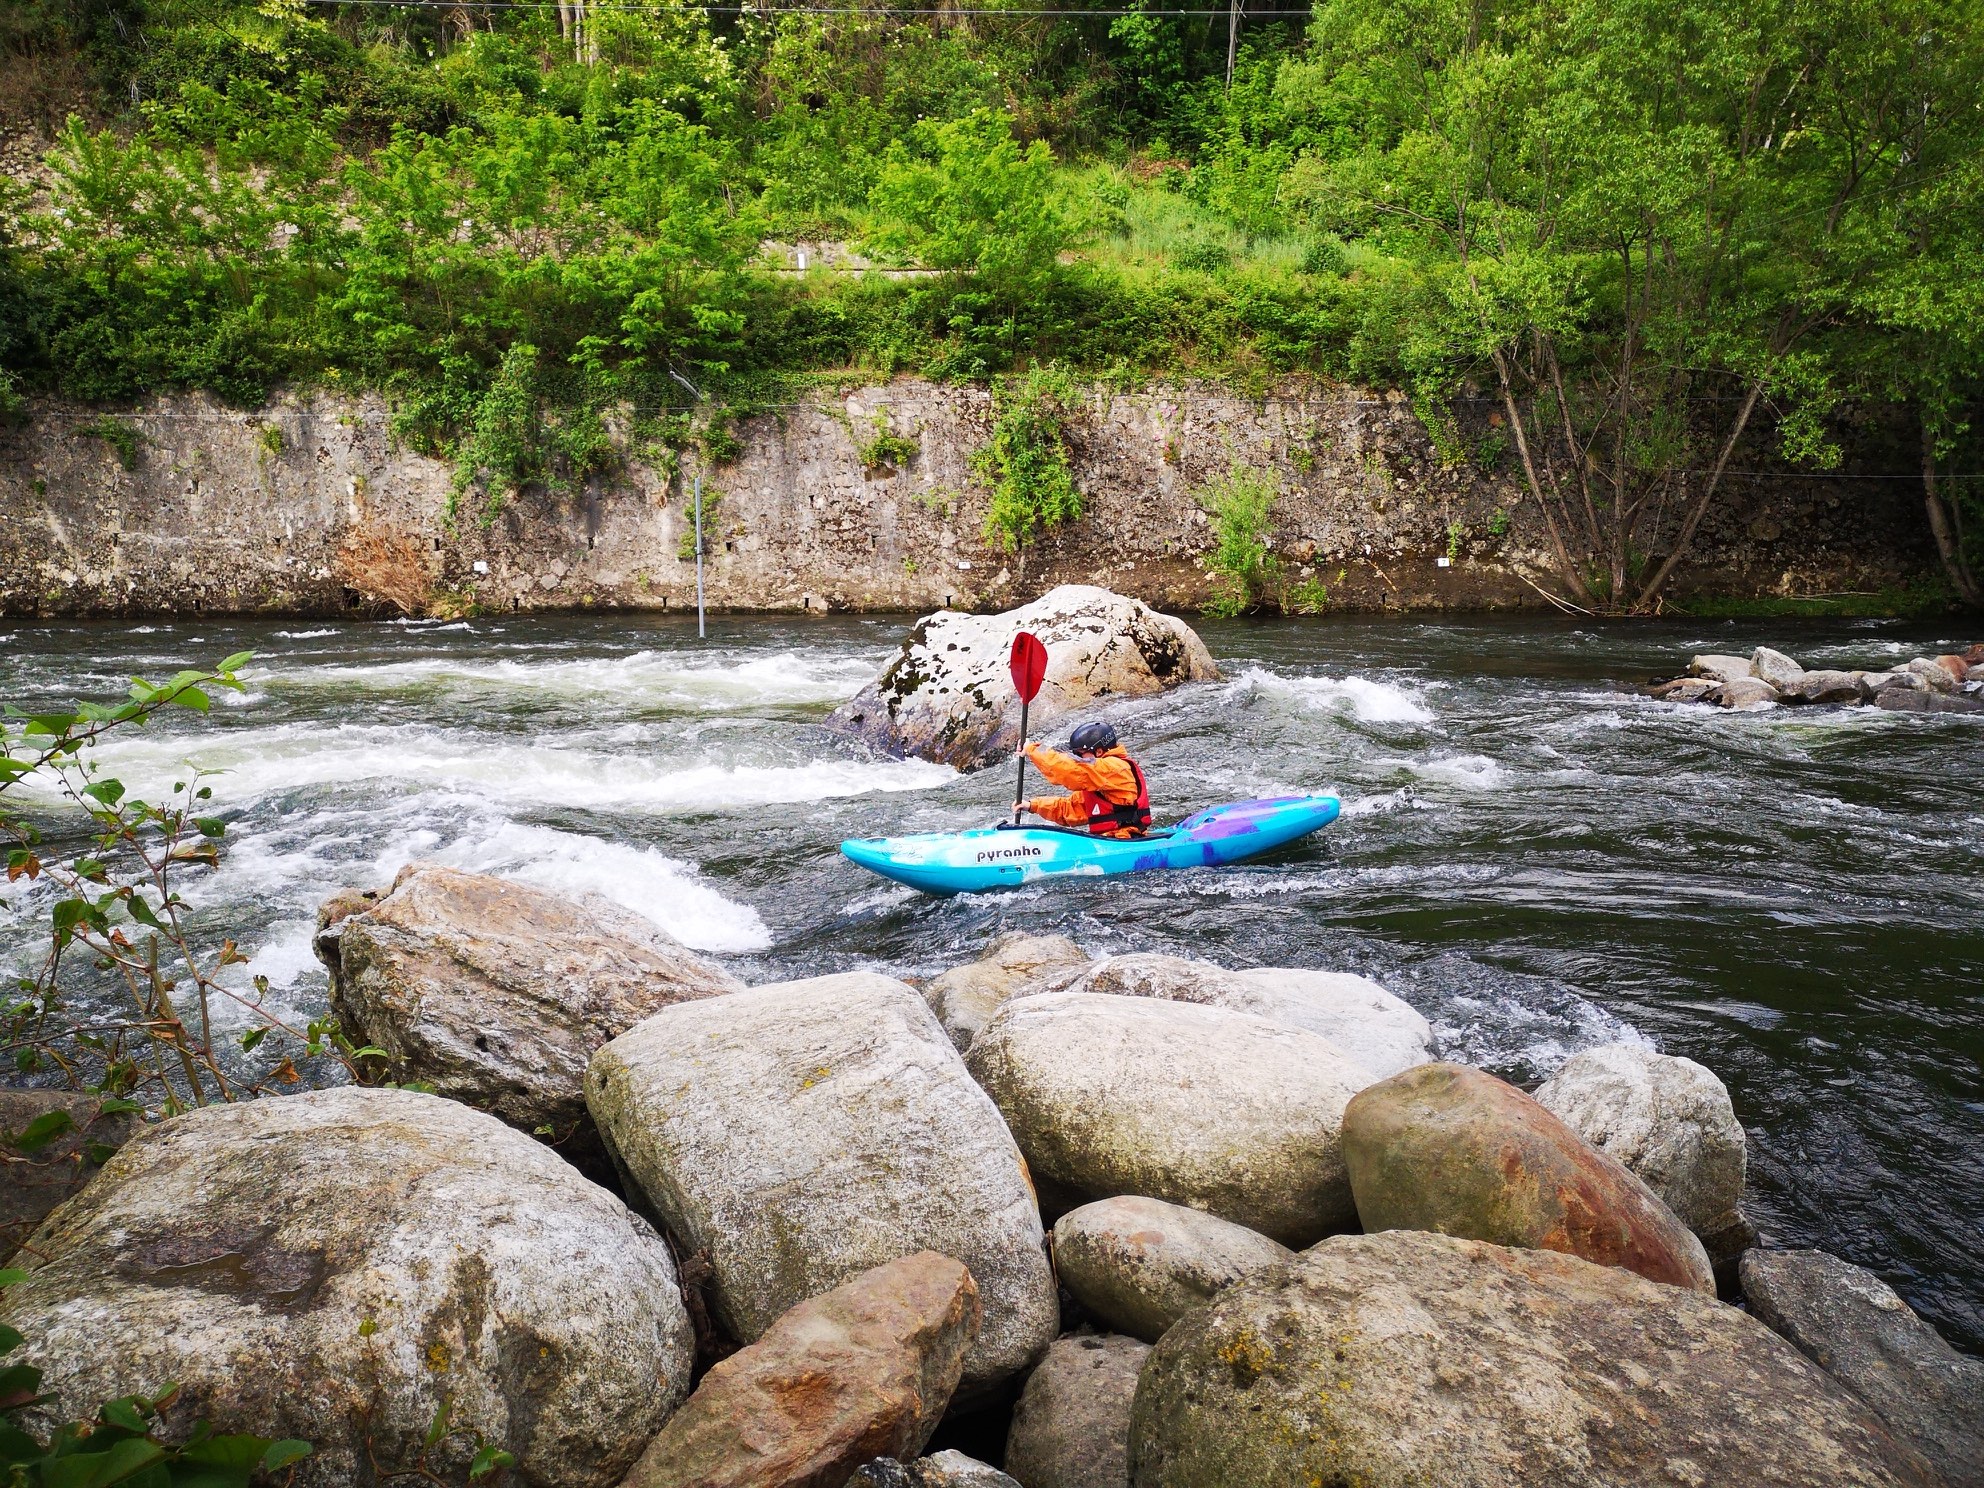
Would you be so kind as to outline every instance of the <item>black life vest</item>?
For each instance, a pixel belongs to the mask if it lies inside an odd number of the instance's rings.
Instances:
[[[1087,827],[1092,834],[1102,835],[1128,829],[1141,832],[1149,829],[1152,821],[1148,788],[1144,773],[1134,760],[1125,755],[1125,762],[1130,764],[1139,791],[1134,802],[1118,804],[1110,802],[1099,793],[1088,792],[1091,797]]]

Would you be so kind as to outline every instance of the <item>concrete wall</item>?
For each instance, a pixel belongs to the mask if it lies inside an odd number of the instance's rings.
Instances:
[[[1283,484],[1273,536],[1288,575],[1325,582],[1333,608],[1477,608],[1544,605],[1531,582],[1555,589],[1540,523],[1506,458],[1496,473],[1444,468],[1401,395],[1295,383],[1259,399],[1196,384],[1093,396],[1068,430],[1085,516],[1017,557],[988,547],[981,533],[988,493],[969,465],[991,432],[988,392],[902,377],[741,424],[742,457],[706,475],[713,496],[707,581],[711,607],[762,610],[997,608],[1069,579],[1094,580],[1164,605],[1189,608],[1205,598],[1211,526],[1191,494],[1236,459],[1273,467]],[[677,609],[694,604],[694,563],[683,558],[687,484],[632,461],[620,476],[568,497],[529,492],[482,525],[475,497],[450,521],[448,466],[397,446],[381,398],[308,392],[245,413],[197,396],[160,397],[118,417],[141,436],[131,470],[91,427],[101,412],[46,402],[0,440],[0,613],[53,615],[624,607]],[[1860,590],[1923,576],[1934,568],[1915,488],[1907,482],[1742,479],[1702,527],[1689,587],[1743,594]],[[883,426],[920,444],[904,470],[863,469],[857,445]],[[1738,455],[1739,467],[1765,463],[1762,451]]]

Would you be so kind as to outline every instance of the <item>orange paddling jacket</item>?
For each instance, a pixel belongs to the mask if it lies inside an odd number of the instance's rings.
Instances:
[[[1151,825],[1149,791],[1142,771],[1119,745],[1087,760],[1061,753],[1036,743],[1027,746],[1026,756],[1047,781],[1071,791],[1069,795],[1036,797],[1028,802],[1028,811],[1059,825],[1081,827],[1098,836],[1135,837]]]

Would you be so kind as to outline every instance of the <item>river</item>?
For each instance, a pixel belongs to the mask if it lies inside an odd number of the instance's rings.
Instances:
[[[1752,1214],[1776,1243],[1817,1245],[1877,1270],[1962,1348],[1984,1352],[1984,720],[1847,710],[1724,712],[1655,702],[1620,691],[1699,652],[1776,644],[1810,665],[1883,665],[1975,637],[1890,622],[1609,624],[1532,619],[1323,619],[1200,626],[1227,679],[1111,711],[1148,769],[1160,814],[1250,795],[1333,789],[1345,816],[1311,845],[1238,869],[1074,882],[940,902],[866,876],[836,855],[841,838],[985,823],[1012,800],[1009,767],[963,777],[937,765],[876,759],[817,726],[887,659],[905,620],[714,618],[706,643],[676,617],[616,616],[361,624],[288,622],[46,626],[0,620],[0,699],[27,704],[119,695],[125,680],[254,650],[246,695],[109,741],[100,757],[134,789],[161,790],[189,758],[208,768],[230,832],[221,866],[187,882],[205,933],[235,935],[288,1014],[321,1012],[326,983],[308,948],[316,902],[343,884],[379,884],[416,856],[612,897],[755,982],[864,965],[920,978],[970,956],[1000,928],[1066,932],[1093,950],[1158,949],[1239,964],[1312,966],[1368,972],[1425,1012],[1450,1053],[1533,1083],[1578,1047],[1630,1038],[1700,1060],[1726,1080],[1751,1138]],[[22,962],[39,889],[0,888],[0,967]]]

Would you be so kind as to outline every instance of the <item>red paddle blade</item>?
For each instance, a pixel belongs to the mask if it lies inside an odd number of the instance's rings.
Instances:
[[[1048,660],[1045,646],[1033,634],[1022,631],[1016,635],[1010,654],[1009,669],[1016,690],[1023,701],[1029,702],[1036,696],[1044,678]]]

